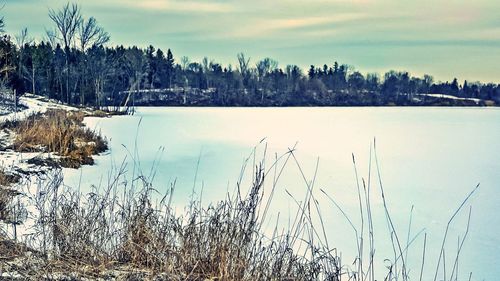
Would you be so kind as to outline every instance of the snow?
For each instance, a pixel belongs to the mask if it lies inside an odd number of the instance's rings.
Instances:
[[[3,129],[0,133],[0,167],[9,173],[21,175],[20,182],[10,187],[22,193],[22,194],[15,199],[17,205],[17,200],[27,208],[27,219],[23,225],[17,227],[17,235],[20,237],[28,233],[36,218],[36,210],[30,202],[36,193],[39,184],[51,176],[51,168],[28,163],[29,160],[37,157],[44,159],[49,158],[56,158],[59,156],[49,153],[22,153],[14,151],[10,149],[3,149],[13,143],[15,137],[11,131]],[[19,102],[27,107],[19,112],[13,112],[6,114],[0,116],[0,123],[11,120],[21,120],[35,113],[43,113],[50,109],[61,109],[69,111],[79,110],[77,108],[61,104],[53,100],[49,100],[42,97],[30,94],[26,94],[21,97]],[[10,227],[13,231],[9,231],[12,236],[14,230]]]
[[[21,120],[34,113],[43,113],[50,109],[61,109],[71,111],[78,110],[77,108],[63,105],[51,100],[48,100],[42,97],[29,94],[26,94],[20,98],[20,103],[26,106],[27,108],[19,112],[14,112],[0,116],[0,123],[10,120]],[[10,150],[3,151],[0,151],[0,166],[10,171],[19,169],[30,172],[31,171],[39,170],[41,167],[35,167],[26,163],[27,160],[37,157],[45,158],[53,155],[46,153],[21,153]],[[8,146],[14,141],[14,137],[12,133],[7,130],[2,130],[0,133],[0,148]]]
[[[13,112],[6,114],[0,116],[0,123],[9,120],[23,119],[30,115],[34,113],[39,113],[37,112],[43,113],[50,109],[61,109],[71,111],[78,110],[77,108],[61,104],[54,100],[50,100],[43,97],[30,94],[26,94],[20,97],[19,102],[28,108],[18,112]]]
[[[447,99],[459,100],[470,101],[474,101],[478,105],[481,100],[482,99],[472,98],[463,98],[450,95],[440,94],[417,94],[420,96],[427,96],[431,97]]]

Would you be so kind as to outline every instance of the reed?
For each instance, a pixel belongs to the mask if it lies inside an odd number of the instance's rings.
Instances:
[[[354,156],[357,195],[359,202],[359,224],[349,216],[331,194],[320,190],[341,213],[351,226],[357,247],[357,258],[353,261],[343,261],[338,249],[330,245],[320,204],[316,197],[315,187],[317,167],[312,178],[308,181],[293,148],[273,161],[270,167],[265,167],[265,161],[255,162],[255,152],[244,163],[252,165],[252,182],[247,194],[242,194],[240,177],[235,193],[205,207],[194,196],[184,212],[177,214],[172,204],[175,184],[163,195],[152,186],[152,179],[134,167],[134,177],[127,181],[128,167],[124,160],[105,186],[95,187],[87,195],[63,185],[61,171],[52,172],[48,180],[38,184],[37,189],[31,196],[37,219],[25,244],[30,258],[23,258],[24,266],[4,267],[23,276],[25,280],[54,279],[77,280],[83,279],[154,280],[327,280],[338,281],[411,280],[407,260],[411,245],[423,234],[422,266],[413,271],[423,277],[427,236],[423,230],[415,235],[411,234],[412,209],[405,243],[400,243],[400,234],[391,222],[388,199],[380,183],[384,211],[394,256],[386,270],[375,267],[375,241],[371,197],[371,178],[372,158],[370,154],[368,179],[359,178]],[[298,166],[306,187],[306,197],[299,201],[288,191],[298,210],[288,228],[281,228],[277,223],[269,234],[263,231],[277,183],[287,162]],[[453,280],[457,280],[460,254],[469,229],[468,224],[465,234],[459,241],[459,247],[448,276]],[[455,212],[448,226],[474,193],[476,187]],[[373,153],[377,178],[381,182],[377,155]],[[270,181],[271,187],[267,192],[265,183]]]
[[[60,164],[64,167],[73,168],[77,168],[84,164],[94,164],[91,156],[107,150],[107,141],[97,132],[86,128],[83,124],[84,113],[79,111],[69,111],[52,109],[43,114],[39,113],[33,114],[22,120],[5,122],[2,126],[15,132],[15,139],[11,148],[19,152],[34,152],[53,153],[60,157]]]

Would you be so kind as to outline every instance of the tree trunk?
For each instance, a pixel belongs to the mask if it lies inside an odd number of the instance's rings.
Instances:
[[[70,88],[69,84],[70,76],[69,57],[69,55],[70,54],[66,53],[66,71],[67,69],[66,78],[66,90],[67,104],[70,104]]]
[[[32,65],[32,94],[36,94],[35,85],[35,67],[36,66]]]

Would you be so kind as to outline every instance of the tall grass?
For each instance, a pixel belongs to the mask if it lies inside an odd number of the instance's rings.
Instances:
[[[158,202],[153,202],[154,189],[144,176],[139,176],[134,184],[127,184],[119,180],[126,170],[123,165],[116,178],[103,190],[90,193],[85,198],[75,191],[61,188],[61,174],[55,174],[49,185],[40,185],[36,193],[36,206],[40,216],[30,240],[31,245],[36,245],[46,259],[44,272],[75,272],[84,276],[99,277],[119,268],[128,272],[140,271],[145,276],[165,275],[174,280],[315,280],[322,276],[329,280],[340,280],[340,267],[337,257],[326,251],[312,261],[294,253],[293,244],[296,239],[289,233],[266,238],[259,231],[262,222],[258,214],[261,203],[265,173],[261,166],[257,167],[253,184],[247,196],[237,196],[206,207],[194,201],[190,204],[188,213],[176,215],[171,205],[171,193],[167,194]]]
[[[8,222],[13,221],[13,214],[12,201],[13,197],[19,193],[14,190],[10,189],[10,186],[16,183],[20,180],[20,176],[9,173],[2,167],[0,167],[0,222]]]
[[[33,114],[22,120],[5,122],[2,126],[9,129],[13,130],[15,134],[15,139],[12,148],[17,151],[22,152],[50,152],[61,156],[60,163],[63,167],[77,168],[82,164],[93,164],[92,155],[105,151],[107,148],[107,141],[100,134],[85,127],[83,124],[84,113],[79,111],[74,111],[56,110],[52,109],[44,113],[39,113]]]
[[[382,183],[380,187],[394,256],[388,259],[387,269],[375,268],[375,242],[371,200],[371,171],[372,159],[370,154],[369,175],[367,179],[358,178],[356,163],[353,157],[357,187],[361,222],[358,226],[340,206],[333,196],[321,190],[334,206],[341,212],[352,228],[357,247],[357,256],[355,260],[343,260],[338,249],[328,243],[327,228],[315,190],[316,171],[312,180],[307,179],[295,155],[294,149],[290,149],[287,153],[276,159],[269,168],[265,166],[265,161],[253,164],[251,188],[244,195],[240,189],[241,179],[237,184],[237,191],[222,201],[205,206],[201,202],[201,198],[192,200],[183,213],[177,214],[172,202],[175,184],[162,196],[152,185],[150,178],[139,172],[130,180],[126,180],[128,168],[124,161],[115,174],[103,188],[93,187],[92,193],[84,194],[62,185],[62,173],[55,171],[48,182],[39,184],[32,197],[37,219],[26,245],[37,250],[37,258],[23,268],[14,270],[32,280],[60,277],[77,279],[118,278],[125,280],[339,280],[410,280],[410,269],[407,264],[408,250],[421,233],[411,237],[409,229],[405,245],[391,220],[389,206]],[[271,233],[263,232],[277,183],[287,163],[294,163],[299,169],[305,183],[306,197],[299,201],[290,194],[298,209],[288,228],[282,229],[276,225]],[[451,272],[446,279],[446,269],[438,268],[435,274],[444,272],[444,280],[457,280],[460,249]],[[421,276],[424,269],[426,234],[421,268],[414,271]],[[476,189],[475,188],[454,213],[459,213]],[[378,161],[374,152],[377,177],[381,183]],[[271,182],[271,190],[265,190],[266,182]]]

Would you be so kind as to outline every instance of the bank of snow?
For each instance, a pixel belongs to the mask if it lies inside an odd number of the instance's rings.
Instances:
[[[13,143],[15,137],[13,133],[5,129],[0,132],[0,166],[7,170],[17,172],[23,172],[27,173],[32,172],[39,172],[45,170],[45,168],[38,165],[33,165],[27,164],[29,160],[37,157],[46,158],[53,155],[49,153],[33,153],[17,152],[11,149],[5,149]],[[77,108],[61,104],[53,100],[49,100],[39,96],[28,94],[26,94],[20,98],[20,103],[27,107],[19,112],[12,112],[4,115],[0,115],[0,123],[8,121],[22,120],[31,115],[37,113],[44,113],[50,109],[59,109],[69,111],[75,111],[80,109]]]
[[[418,96],[424,96],[436,98],[445,99],[456,100],[467,101],[471,101],[477,104],[478,104],[483,101],[482,99],[474,98],[464,98],[451,95],[441,94],[418,94]]]
[[[21,225],[7,224],[4,225],[8,236],[19,238],[28,232],[29,229],[33,224],[37,216],[34,208],[30,202],[36,194],[38,186],[44,183],[52,177],[59,169],[53,165],[41,165],[39,160],[56,159],[59,157],[53,153],[39,152],[18,152],[11,148],[16,138],[15,133],[9,129],[2,129],[0,132],[0,169],[7,174],[14,175],[19,178],[19,182],[6,187],[20,193],[20,195],[14,198],[12,204],[20,206],[25,206],[23,210],[19,207],[16,212],[16,219],[25,222]],[[76,111],[80,109],[62,104],[39,96],[28,94],[24,94],[19,101],[23,109],[17,112],[11,112],[0,116],[0,124],[9,121],[21,121],[34,114],[39,113],[44,113],[52,109],[70,111]]]

